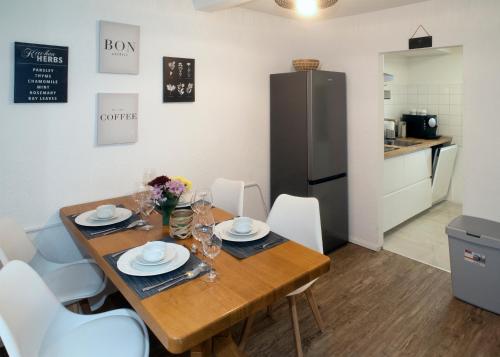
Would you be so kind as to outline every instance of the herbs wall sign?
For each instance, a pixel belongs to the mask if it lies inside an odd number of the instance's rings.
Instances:
[[[137,141],[138,115],[138,94],[130,93],[123,94],[113,93],[100,93],[98,96],[98,108],[97,141],[98,145],[132,143]]]
[[[14,86],[14,103],[67,103],[68,56],[68,47],[55,46],[29,43],[15,42],[15,63]]]
[[[167,57],[163,57],[163,103],[174,102],[195,102],[195,60],[187,58]]]
[[[135,74],[139,74],[139,56],[140,30],[139,26],[110,22],[104,21],[100,21],[99,50],[99,72],[104,73]]]

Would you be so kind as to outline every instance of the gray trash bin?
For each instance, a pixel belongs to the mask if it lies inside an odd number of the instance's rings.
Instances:
[[[459,299],[490,311],[500,314],[500,223],[469,216],[458,216],[446,228],[449,240],[450,259],[453,294]]]

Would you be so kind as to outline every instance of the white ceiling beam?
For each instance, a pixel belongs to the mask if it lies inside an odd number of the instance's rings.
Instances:
[[[193,4],[195,9],[201,11],[216,11],[234,7],[239,6],[243,4],[252,1],[250,0],[193,0]]]

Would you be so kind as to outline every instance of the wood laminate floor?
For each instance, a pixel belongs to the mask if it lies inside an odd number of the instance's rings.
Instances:
[[[317,282],[314,291],[324,320],[327,325],[326,333],[320,334],[304,297],[299,299],[298,310],[305,356],[484,356],[500,356],[500,316],[471,306],[452,297],[449,273],[387,251],[375,252],[350,244],[332,254],[332,270]],[[277,357],[294,355],[294,346],[287,301],[283,299],[276,304],[272,319],[262,313],[257,316],[246,350],[248,356],[261,357],[270,356]],[[151,336],[151,356],[170,356],[155,338]],[[116,294],[106,304],[106,308],[114,308],[126,305],[124,299]],[[235,336],[240,332],[241,325],[233,327]]]

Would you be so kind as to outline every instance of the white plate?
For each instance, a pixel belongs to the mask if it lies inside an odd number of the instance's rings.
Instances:
[[[253,220],[253,228],[257,230],[255,234],[251,235],[247,235],[243,236],[235,235],[229,232],[233,224],[233,220],[231,220],[222,222],[215,226],[215,234],[223,240],[235,242],[245,242],[254,241],[262,238],[268,235],[270,231],[269,226],[264,222],[256,220]]]
[[[183,194],[182,194],[176,207],[179,208],[189,207],[191,204],[191,202],[192,192],[187,192]]]
[[[136,261],[139,265],[148,266],[153,266],[158,265],[165,264],[169,262],[174,259],[176,255],[176,251],[173,249],[166,249],[165,253],[164,258],[160,260],[155,262],[151,262],[144,259],[142,255],[140,254],[136,256]]]
[[[183,208],[190,207],[191,203],[189,202],[182,202],[180,200],[176,206],[176,208]]]
[[[249,236],[254,234],[257,233],[258,230],[256,226],[254,225],[252,225],[252,227],[250,231],[246,233],[242,233],[234,231],[232,227],[230,227],[227,231],[229,234],[237,236]]]
[[[76,223],[82,226],[94,227],[105,226],[121,222],[126,220],[132,216],[132,212],[129,209],[118,207],[116,209],[116,217],[110,220],[104,220],[106,221],[98,220],[100,221],[91,219],[91,215],[95,214],[95,210],[88,211],[81,214],[74,219]]]
[[[166,273],[174,270],[182,266],[190,259],[190,251],[181,245],[173,243],[163,243],[169,246],[165,249],[175,250],[175,257],[169,263],[152,266],[146,266],[137,264],[136,257],[142,253],[143,246],[134,248],[121,255],[117,263],[117,266],[120,271],[126,274],[136,276],[152,276]]]
[[[118,216],[115,212],[115,215],[111,217],[107,218],[102,218],[98,217],[96,211],[94,211],[90,216],[89,218],[92,220],[101,221],[106,221],[114,219],[118,217]]]

